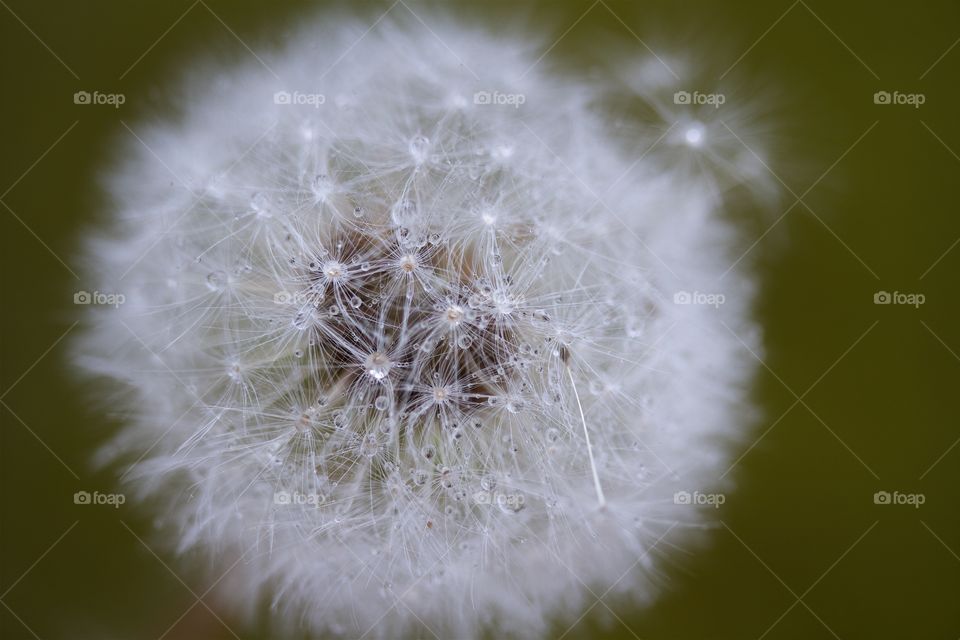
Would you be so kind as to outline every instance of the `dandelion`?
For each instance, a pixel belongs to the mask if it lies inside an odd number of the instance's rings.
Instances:
[[[716,185],[650,155],[625,152],[595,104],[598,87],[548,74],[522,44],[438,22],[429,33],[403,22],[385,22],[352,47],[363,30],[341,24],[313,28],[262,66],[242,66],[185,84],[183,120],[144,127],[108,181],[117,211],[90,246],[90,273],[127,293],[126,305],[97,314],[76,344],[83,370],[118,383],[125,424],[108,449],[111,460],[129,460],[123,479],[161,510],[177,550],[200,549],[231,571],[224,596],[250,612],[265,604],[275,630],[391,638],[425,626],[443,637],[472,637],[487,629],[524,637],[546,632],[552,618],[585,604],[588,586],[646,601],[656,593],[660,549],[701,524],[697,511],[670,499],[678,488],[712,485],[728,463],[725,442],[742,430],[738,406],[752,367],[729,329],[748,328],[749,280],[733,272],[723,308],[674,304],[674,292],[712,281],[725,269],[726,226]],[[710,146],[702,127],[684,132],[690,147]],[[490,101],[490,91],[523,99]],[[321,91],[323,100],[292,97]]]

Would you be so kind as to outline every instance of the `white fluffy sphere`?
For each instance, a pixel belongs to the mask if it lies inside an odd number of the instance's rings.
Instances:
[[[234,68],[205,70],[185,85],[180,119],[131,126],[137,135],[110,176],[113,216],[89,246],[91,280],[126,295],[125,305],[97,310],[76,346],[80,367],[123,387],[117,399],[126,424],[104,454],[132,463],[123,480],[157,505],[180,550],[199,548],[232,569],[222,594],[250,608],[267,602],[275,629],[389,638],[425,626],[443,637],[471,637],[487,628],[524,637],[545,632],[554,616],[581,611],[592,589],[644,600],[656,593],[659,550],[702,521],[699,511],[673,494],[713,486],[729,462],[727,443],[745,427],[740,403],[753,360],[727,326],[746,336],[751,284],[735,272],[716,290],[729,239],[716,185],[615,140],[594,105],[598,87],[552,75],[519,42],[437,22],[429,31],[387,21],[367,34],[358,25],[328,24],[307,30],[280,54]]]

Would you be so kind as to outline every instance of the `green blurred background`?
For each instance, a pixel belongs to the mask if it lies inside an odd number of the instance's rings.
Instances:
[[[665,593],[644,611],[616,601],[598,605],[564,637],[656,638],[957,638],[960,634],[960,427],[956,399],[960,377],[960,307],[958,303],[960,143],[960,6],[955,2],[876,3],[784,2],[682,2],[449,3],[465,21],[522,21],[548,30],[547,43],[568,32],[548,54],[554,64],[574,64],[646,51],[686,52],[712,74],[735,64],[736,76],[767,87],[776,97],[766,123],[774,169],[802,204],[789,195],[760,221],[744,225],[745,247],[762,237],[746,258],[762,279],[757,314],[764,327],[766,352],[754,393],[764,413],[732,473],[739,487],[718,511],[711,544],[664,569]],[[77,277],[77,240],[101,201],[95,181],[116,141],[171,84],[193,55],[209,52],[245,63],[253,50],[280,41],[283,28],[312,13],[315,3],[225,0],[135,2],[1,0],[3,151],[0,172],[3,295],[0,518],[0,638],[219,638],[262,637],[238,624],[205,595],[208,579],[169,557],[151,554],[150,517],[128,504],[118,509],[74,505],[75,490],[111,491],[114,476],[90,471],[89,453],[113,425],[94,413],[69,368],[64,347],[77,314],[72,292],[86,287]],[[124,92],[128,103],[119,109],[73,104],[74,91]],[[872,303],[877,290],[923,293],[922,307]],[[924,94],[922,107],[873,104],[878,90]],[[922,507],[874,504],[876,491],[924,494]],[[357,8],[371,19],[391,7],[386,4]],[[423,10],[423,4],[395,4],[391,11]]]

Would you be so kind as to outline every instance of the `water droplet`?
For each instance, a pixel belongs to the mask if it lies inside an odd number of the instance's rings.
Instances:
[[[421,453],[426,460],[431,460],[435,457],[436,453],[436,449],[431,445],[426,445],[421,449]]]
[[[496,488],[497,482],[496,477],[491,474],[486,474],[480,479],[480,484],[483,489],[487,491],[491,491]]]
[[[362,303],[361,299],[357,296],[354,296],[350,301],[351,306],[354,308],[358,308],[360,307]]]
[[[393,365],[393,363],[385,353],[381,352],[375,352],[366,357],[365,363],[365,370],[370,376],[379,381],[384,379],[389,373]]]
[[[472,343],[472,339],[469,336],[463,335],[457,339],[457,346],[461,349],[466,349],[470,347]]]
[[[365,437],[361,445],[361,453],[365,456],[369,458],[376,456],[380,449],[380,446],[375,435],[371,434]]]
[[[417,165],[421,164],[427,159],[429,152],[430,142],[428,138],[422,135],[416,135],[410,141],[408,147],[409,152]]]
[[[269,198],[261,192],[255,192],[251,198],[251,207],[254,213],[261,217],[271,217],[271,204]]]
[[[353,214],[355,218],[361,218],[365,215],[365,211],[363,207],[357,206],[353,209]]]
[[[385,396],[380,396],[375,399],[374,405],[377,410],[382,411],[386,410],[389,404],[389,399]]]
[[[221,291],[227,282],[227,275],[224,271],[216,270],[207,275],[206,284],[211,291]]]
[[[442,469],[440,474],[441,484],[444,488],[449,489],[453,487],[456,480],[456,476],[452,470],[446,467]]]

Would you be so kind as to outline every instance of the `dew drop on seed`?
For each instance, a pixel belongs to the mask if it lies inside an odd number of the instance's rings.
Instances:
[[[351,306],[356,309],[360,307],[362,303],[361,299],[358,296],[354,296],[350,301]]]
[[[496,488],[497,481],[495,476],[491,474],[486,474],[480,479],[480,484],[483,489],[487,491],[491,491]]]
[[[408,147],[409,153],[417,164],[421,164],[427,159],[429,150],[430,142],[428,138],[422,135],[416,135],[410,141]]]
[[[389,399],[385,396],[380,396],[375,400],[374,405],[377,410],[382,411],[386,410],[389,404]]]
[[[372,434],[367,436],[364,439],[361,446],[361,453],[365,456],[369,458],[376,456],[380,449],[380,446],[375,435]]]
[[[251,198],[251,207],[254,213],[261,217],[271,217],[271,207],[269,199],[266,195],[261,192],[255,192]]]
[[[465,349],[469,348],[472,342],[471,338],[465,335],[459,337],[457,341],[457,346],[461,349]]]
[[[365,364],[365,369],[368,374],[376,380],[383,380],[389,373],[393,363],[385,353],[381,352],[375,352],[366,357]]]
[[[421,449],[421,453],[426,460],[431,460],[435,457],[436,453],[435,448],[431,445],[426,445]]]
[[[353,210],[353,214],[355,218],[362,218],[365,214],[364,208],[359,206],[356,206]]]
[[[293,352],[294,357],[299,358],[301,358],[303,355],[303,351],[299,349],[298,349]]]
[[[444,488],[449,489],[453,487],[455,482],[455,478],[453,472],[448,468],[444,468],[441,472],[441,483]]]
[[[224,271],[216,270],[207,275],[206,282],[208,288],[212,291],[221,291],[227,282],[227,275]]]
[[[552,442],[557,442],[560,437],[560,433],[558,429],[554,428],[551,428],[546,431],[546,437],[547,441]]]

